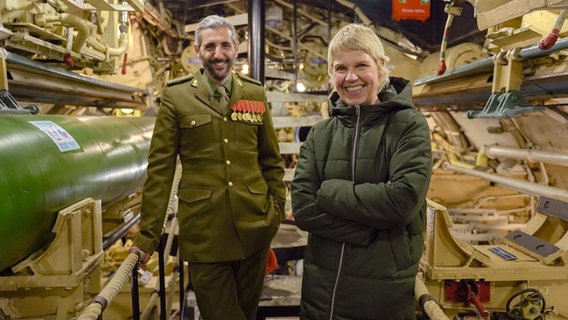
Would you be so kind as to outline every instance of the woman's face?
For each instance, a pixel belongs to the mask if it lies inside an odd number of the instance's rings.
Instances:
[[[370,55],[361,50],[349,50],[337,54],[334,58],[332,66],[332,77],[334,86],[339,95],[344,102],[349,105],[374,104],[379,102],[378,96],[379,90],[379,77],[380,75],[378,67]]]

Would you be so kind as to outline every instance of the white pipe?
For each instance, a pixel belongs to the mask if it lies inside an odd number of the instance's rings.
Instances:
[[[120,33],[119,42],[119,48],[113,48],[107,47],[105,52],[107,57],[111,57],[118,56],[122,54],[127,52],[128,48],[128,13],[125,11],[121,11],[119,18],[119,29]],[[126,1],[122,1],[121,4],[125,6],[127,5]]]
[[[526,149],[505,147],[497,146],[486,146],[484,150],[485,154],[490,158],[497,158],[502,157],[528,161],[531,162],[542,162],[562,166],[568,166],[568,153],[553,152],[536,150],[532,149]]]
[[[62,24],[71,26],[79,28],[78,34],[75,38],[75,41],[72,46],[74,52],[80,53],[82,48],[85,43],[89,43],[95,50],[100,51],[100,47],[98,48],[94,45],[98,42],[93,40],[96,36],[96,32],[97,26],[90,22],[77,16],[66,13],[60,14]]]
[[[127,27],[125,30],[121,30],[119,42],[119,47],[115,48],[110,47],[96,39],[96,25],[88,21],[77,16],[66,13],[60,13],[62,14],[52,15],[38,14],[34,16],[34,22],[39,25],[44,24],[44,21],[60,21],[63,25],[70,26],[78,30],[77,36],[75,36],[72,45],[72,50],[77,53],[83,53],[81,51],[84,45],[87,44],[97,51],[105,54],[105,57],[96,56],[95,59],[108,61],[109,58],[120,55],[126,52],[128,48],[128,38]]]
[[[556,199],[568,199],[568,190],[561,189],[544,185],[533,183],[527,181],[504,177],[494,174],[486,173],[478,170],[465,168],[453,165],[448,163],[444,163],[443,168],[447,170],[450,170],[478,177],[489,180],[508,188],[517,191],[534,195],[543,196]]]

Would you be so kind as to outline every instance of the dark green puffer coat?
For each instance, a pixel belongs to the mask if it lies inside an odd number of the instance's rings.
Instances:
[[[410,84],[405,79],[391,78],[391,85],[379,94],[380,105],[346,106],[335,93],[331,98],[331,117],[314,124],[302,146],[291,189],[293,211],[297,225],[310,234],[305,254],[301,307],[301,320],[404,320],[415,319],[414,284],[420,258],[423,252],[423,225],[426,207],[425,201],[431,175],[432,162],[429,127],[423,114],[416,110],[412,101]]]

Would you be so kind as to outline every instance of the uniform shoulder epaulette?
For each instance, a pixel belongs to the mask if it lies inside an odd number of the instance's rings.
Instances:
[[[249,82],[262,86],[262,83],[259,81],[244,75],[240,73],[237,73],[238,77],[243,80]]]
[[[195,77],[194,76],[193,74],[189,74],[187,75],[173,79],[174,80],[167,81],[166,86],[170,86],[180,84],[191,80]]]

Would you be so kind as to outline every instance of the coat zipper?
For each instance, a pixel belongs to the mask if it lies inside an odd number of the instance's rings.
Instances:
[[[356,113],[356,121],[354,139],[352,152],[351,163],[352,177],[352,182],[355,182],[356,162],[356,157],[358,146],[360,131],[360,123],[361,119],[360,112],[360,105],[355,105]]]
[[[351,163],[351,177],[353,182],[355,181],[356,163],[356,157],[358,145],[360,130],[360,105],[355,105],[354,107],[356,111],[356,121],[354,137],[352,152]],[[333,290],[332,297],[330,312],[330,320],[333,320],[335,299],[338,283],[341,272],[344,255],[345,247],[345,243],[342,243],[341,251],[338,270],[336,276],[335,282]]]
[[[341,271],[343,258],[345,246],[345,243],[342,243],[341,252],[340,257],[338,270],[336,276],[335,282],[333,290],[332,297],[330,312],[330,320],[333,320],[334,311],[335,297],[338,284],[339,278]]]

